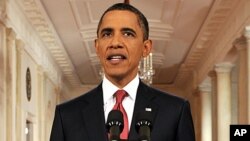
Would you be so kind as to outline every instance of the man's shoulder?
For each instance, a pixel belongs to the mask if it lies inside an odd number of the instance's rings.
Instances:
[[[189,107],[189,103],[188,100],[180,96],[176,95],[172,93],[167,92],[154,88],[150,87],[150,91],[154,96],[153,102],[157,105],[158,105],[159,110],[161,110],[165,112],[163,113],[174,114],[179,114],[181,113],[183,109],[185,109]],[[173,112],[168,112],[171,111]]]

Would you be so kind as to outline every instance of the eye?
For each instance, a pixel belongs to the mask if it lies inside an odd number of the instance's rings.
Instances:
[[[105,28],[101,30],[100,37],[102,38],[106,38],[112,36],[113,32],[114,31],[110,28]]]
[[[124,28],[122,31],[123,36],[132,38],[136,37],[136,33],[135,30],[134,30],[131,28]]]
[[[112,35],[111,32],[103,32],[101,35],[101,37],[110,37]]]
[[[135,37],[135,34],[133,32],[127,31],[123,33],[124,36],[129,37]]]

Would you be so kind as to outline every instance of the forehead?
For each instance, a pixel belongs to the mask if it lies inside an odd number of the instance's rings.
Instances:
[[[114,11],[110,11],[105,14],[102,20],[102,22],[100,26],[102,29],[102,27],[111,26],[140,26],[136,14],[130,11],[122,10],[112,10]]]

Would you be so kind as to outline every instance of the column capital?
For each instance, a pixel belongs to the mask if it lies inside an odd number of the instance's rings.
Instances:
[[[44,69],[42,65],[37,65],[36,67],[38,74],[39,74],[43,75],[44,73]]]
[[[236,39],[233,43],[233,44],[238,51],[245,49],[246,49],[247,45],[247,40],[245,36],[241,36],[241,37]]]
[[[225,62],[225,63],[216,64],[215,67],[215,71],[218,73],[227,73],[231,72],[231,71],[234,66],[235,65],[229,62]]]
[[[211,93],[212,89],[211,83],[205,82],[206,83],[201,83],[203,84],[199,85],[198,89],[199,87],[199,91],[201,91],[203,93]]]
[[[20,54],[20,55],[24,53],[24,48],[25,44],[20,40],[17,40],[16,45],[17,43],[17,50]]]
[[[12,40],[16,40],[16,33],[12,30],[14,29],[8,28],[7,29],[7,39],[11,41]]]
[[[246,26],[245,28],[244,35],[247,39],[248,40],[250,40],[250,26]]]

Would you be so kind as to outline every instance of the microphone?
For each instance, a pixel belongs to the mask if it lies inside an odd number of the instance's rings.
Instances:
[[[140,111],[142,112],[138,112],[136,116],[136,124],[135,126],[136,130],[140,137],[140,141],[150,141],[151,133],[151,132],[153,125],[152,120],[153,118],[151,112],[147,111]]]
[[[120,135],[124,127],[123,116],[121,112],[122,111],[117,110],[113,110],[109,113],[106,125],[106,127],[110,135],[109,141],[120,141]]]

